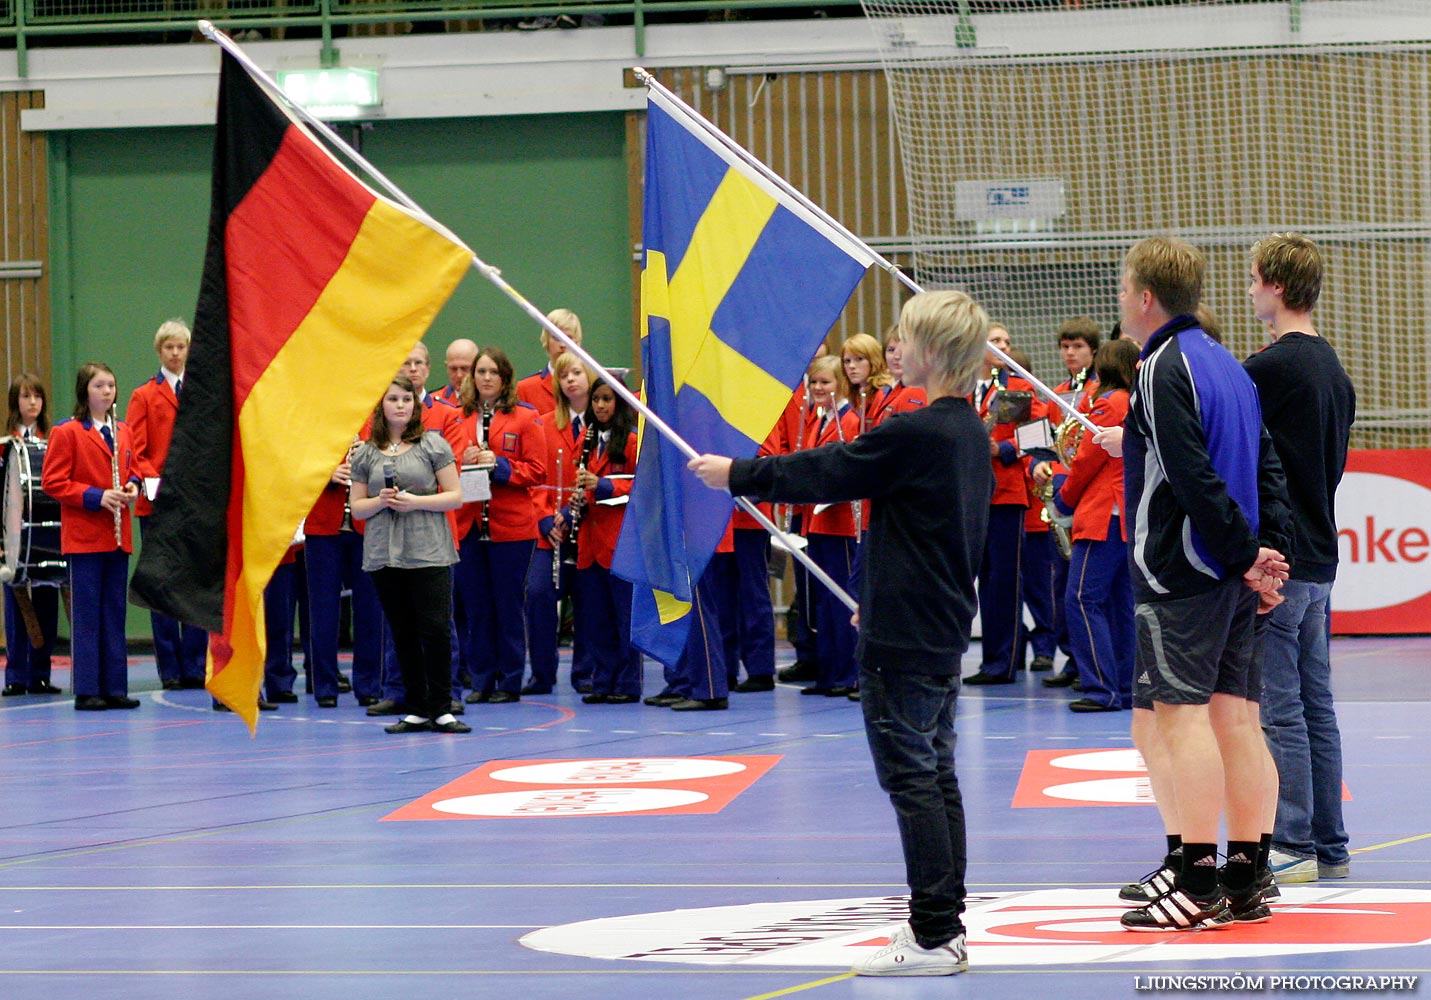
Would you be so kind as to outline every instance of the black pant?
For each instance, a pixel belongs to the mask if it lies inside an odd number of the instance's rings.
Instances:
[[[966,837],[962,799],[955,771],[953,718],[960,677],[878,672],[865,668],[860,674],[861,701],[867,736],[880,786],[887,793],[895,809],[911,893],[910,924],[919,945],[928,948],[942,945],[965,930],[961,918],[965,905]]]
[[[406,693],[409,714],[434,719],[449,712],[451,699],[451,650],[448,624],[451,612],[451,571],[447,565],[412,569],[382,568],[370,574],[390,629]]]

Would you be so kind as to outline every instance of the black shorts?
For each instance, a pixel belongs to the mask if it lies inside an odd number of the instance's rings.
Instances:
[[[1185,598],[1137,604],[1135,608],[1136,656],[1133,707],[1150,709],[1156,701],[1168,704],[1207,704],[1214,692],[1260,702],[1261,676],[1255,633],[1259,596],[1239,579],[1231,579],[1204,593]]]

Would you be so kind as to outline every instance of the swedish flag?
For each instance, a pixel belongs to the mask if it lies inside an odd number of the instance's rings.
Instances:
[[[825,222],[695,120],[677,101],[653,89],[648,102],[643,232],[642,337],[646,403],[698,452],[750,458],[772,429],[819,344],[829,332],[874,255]],[[734,505],[730,495],[705,488],[687,469],[682,451],[648,427],[643,435],[635,480],[612,570],[633,583],[632,641],[668,666],[675,663],[688,635],[691,594],[723,534]]]

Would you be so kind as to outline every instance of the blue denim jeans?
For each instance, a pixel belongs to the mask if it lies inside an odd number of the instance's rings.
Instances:
[[[966,838],[962,799],[955,771],[953,719],[960,677],[878,672],[862,668],[860,676],[861,702],[867,737],[879,782],[895,809],[910,889],[910,924],[921,947],[936,947],[965,931],[960,918],[965,904]]]
[[[1284,602],[1271,612],[1260,636],[1263,679],[1261,716],[1264,732],[1279,774],[1280,792],[1272,843],[1279,850],[1303,858],[1316,858],[1324,864],[1342,864],[1348,860],[1348,839],[1342,816],[1342,746],[1332,698],[1326,612],[1332,584],[1290,580],[1283,587]]]

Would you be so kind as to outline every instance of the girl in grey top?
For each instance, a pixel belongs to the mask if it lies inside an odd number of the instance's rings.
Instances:
[[[451,612],[451,566],[459,558],[445,512],[461,505],[457,466],[451,448],[437,433],[424,432],[416,387],[407,377],[398,375],[373,412],[369,437],[352,459],[351,516],[366,521],[362,568],[370,574],[392,632],[410,714],[385,730],[390,733],[429,731],[459,733],[471,731],[450,713],[451,662],[448,623]]]

